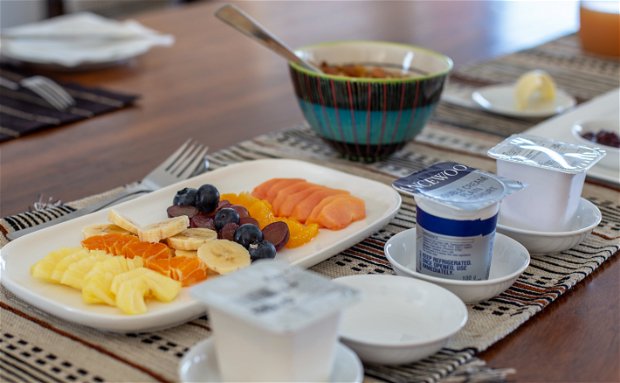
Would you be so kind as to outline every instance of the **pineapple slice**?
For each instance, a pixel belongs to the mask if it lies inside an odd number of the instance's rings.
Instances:
[[[140,314],[147,311],[145,299],[149,293],[149,288],[144,277],[146,268],[136,268],[116,275],[113,280],[110,286],[110,291],[115,297],[115,305],[122,311],[127,314]]]
[[[112,257],[103,251],[99,250],[89,251],[89,256],[69,265],[61,278],[60,283],[72,287],[76,289],[81,290],[84,284],[86,274],[94,267],[96,263]]]
[[[177,296],[181,289],[181,283],[147,268],[138,268],[121,274],[117,275],[112,282],[111,290],[116,296],[116,305],[124,312],[128,314],[134,314],[141,313],[146,311],[145,299],[153,296],[156,300],[167,302],[172,300]],[[142,293],[141,297],[136,292]]]
[[[85,249],[81,249],[75,252],[74,252],[58,261],[55,266],[51,275],[51,280],[57,283],[60,283],[61,279],[68,267],[72,264],[89,256],[89,251]]]
[[[115,297],[109,288],[115,275],[115,274],[103,271],[93,274],[92,275],[92,269],[89,273],[89,277],[85,279],[82,289],[82,298],[84,302],[93,304],[100,303],[107,304],[111,306],[115,306]]]
[[[181,284],[180,282],[149,269],[145,269],[147,272],[146,276],[149,287],[154,298],[162,302],[169,302],[176,298],[181,290]]]
[[[85,275],[82,290],[82,298],[87,303],[104,303],[112,306],[116,306],[115,299],[115,295],[111,289],[112,283],[115,277],[130,270],[143,267],[143,259],[139,257],[128,259],[121,256],[110,256],[109,258],[95,264],[89,272]]]
[[[140,314],[146,312],[147,310],[145,299],[149,292],[149,287],[146,278],[142,275],[138,275],[126,280],[122,273],[114,278],[113,286],[115,286],[116,298],[116,306],[122,311],[127,314]],[[132,272],[128,272],[123,274],[128,274]],[[117,282],[117,280],[122,280],[121,282]],[[141,269],[137,269],[133,271],[140,270]]]
[[[52,279],[52,274],[57,263],[66,257],[72,254],[81,250],[81,248],[63,248],[51,252],[43,258],[34,264],[31,268],[31,273],[33,277],[44,280],[50,282],[57,282]]]

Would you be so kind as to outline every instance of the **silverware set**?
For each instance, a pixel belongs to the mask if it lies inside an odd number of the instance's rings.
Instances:
[[[75,99],[63,88],[59,84],[47,77],[37,75],[21,79],[17,82],[4,77],[0,77],[0,86],[15,91],[19,90],[22,87],[30,90],[44,100],[51,106],[59,111],[63,111],[75,105],[76,103]]]
[[[12,240],[41,229],[85,215],[108,207],[135,197],[184,180],[208,170],[209,164],[207,157],[208,147],[189,139],[171,155],[148,174],[137,184],[126,187],[120,194],[99,203],[91,205],[35,226],[9,233],[6,237]],[[39,194],[38,201],[33,204],[34,210],[58,205],[58,201],[51,197],[45,198]]]

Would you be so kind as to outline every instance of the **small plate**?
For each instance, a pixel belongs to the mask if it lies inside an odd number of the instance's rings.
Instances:
[[[131,20],[121,22],[105,18],[89,12],[69,14],[29,24],[14,27],[3,30],[4,34],[12,37],[2,40],[2,56],[12,61],[50,69],[60,69],[66,71],[98,69],[123,64],[136,57],[143,55],[155,46],[171,46],[175,39],[169,35],[164,35]]]
[[[601,131],[609,131],[620,135],[620,120],[617,116],[614,118],[605,118],[585,120],[577,122],[572,128],[573,137],[582,144],[592,146],[597,146],[606,151],[606,155],[598,162],[598,165],[617,170],[620,166],[620,148],[613,147],[588,140],[582,137],[583,134],[590,133],[596,134]]]
[[[335,279],[334,281],[359,290],[362,294],[361,300],[345,309],[341,321],[339,332],[342,341],[356,352],[363,361],[371,363],[388,364],[400,364],[412,362],[433,354],[442,348],[467,322],[467,308],[459,298],[444,288],[421,280],[391,275],[354,275]]]
[[[447,279],[422,274],[416,271],[415,263],[416,245],[416,229],[412,228],[401,232],[389,239],[384,248],[386,256],[390,262],[396,274],[424,280],[437,284],[451,291],[466,303],[474,303],[492,298],[510,287],[527,267],[531,258],[526,248],[516,241],[502,234],[496,234],[490,271],[489,280],[479,281],[466,281]]]
[[[478,89],[472,95],[472,99],[483,108],[491,112],[513,117],[526,118],[539,118],[548,117],[562,112],[576,105],[576,100],[564,91],[559,89],[556,90],[556,96],[555,100],[537,105],[524,110],[517,109],[514,94],[514,84],[505,85],[493,85]]]
[[[221,382],[222,380],[216,358],[214,340],[210,337],[194,345],[181,360],[178,371],[181,382]],[[362,382],[363,378],[363,367],[357,355],[343,344],[338,343],[336,349],[336,354],[333,369],[328,382],[350,382],[355,383]]]
[[[571,220],[572,226],[568,230],[560,232],[541,232],[513,227],[502,223],[501,213],[497,227],[497,231],[502,233],[514,239],[522,244],[532,253],[553,253],[563,251],[571,248],[582,242],[585,238],[600,222],[602,218],[600,210],[588,200],[581,198],[575,218]]]

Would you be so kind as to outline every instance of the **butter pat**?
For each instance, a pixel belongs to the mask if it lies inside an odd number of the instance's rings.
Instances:
[[[260,261],[232,274],[213,279],[191,288],[191,294],[206,304],[215,342],[217,361],[224,381],[328,381],[336,351],[339,323],[342,309],[359,298],[357,291],[311,272],[276,261]]]
[[[522,75],[517,81],[515,85],[515,98],[517,110],[526,110],[529,106],[552,101],[556,99],[556,86],[554,81],[550,75],[546,72],[541,70],[533,70]]]
[[[522,134],[509,137],[488,151],[489,156],[496,159],[498,175],[517,180],[527,185],[527,190],[508,197],[503,201],[500,211],[500,219],[504,225],[518,228],[548,232],[562,231],[568,228],[570,222],[575,216],[579,204],[587,170],[599,161],[605,154],[603,150],[593,147],[571,144],[535,136]]]
[[[442,278],[460,280],[483,280],[488,279],[491,263],[497,218],[500,201],[507,195],[523,187],[520,183],[498,178],[491,174],[455,162],[443,162],[394,181],[393,186],[397,190],[413,195],[416,202],[416,254],[412,254],[417,271],[424,274]]]

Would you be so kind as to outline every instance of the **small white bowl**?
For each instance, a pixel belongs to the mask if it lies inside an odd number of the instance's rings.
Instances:
[[[553,253],[563,251],[571,248],[582,242],[585,238],[600,222],[602,218],[600,210],[588,200],[581,198],[577,210],[575,218],[571,222],[571,227],[564,231],[552,232],[542,232],[523,229],[506,225],[502,223],[501,214],[496,230],[514,239],[522,244],[532,253]]]
[[[466,303],[474,303],[492,298],[509,288],[529,265],[530,257],[526,248],[516,241],[502,234],[496,234],[493,251],[489,279],[481,281],[466,281],[441,278],[422,274],[416,271],[415,261],[416,253],[416,229],[412,228],[401,232],[392,237],[385,245],[384,250],[387,258],[396,274],[423,280],[436,284],[449,290]]]
[[[588,133],[593,133],[595,134],[602,130],[614,132],[620,136],[620,119],[616,118],[602,118],[600,119],[586,120],[576,123],[572,128],[573,137],[581,144],[591,146],[595,146],[605,150],[606,154],[598,163],[598,165],[617,170],[620,168],[620,149],[588,140],[582,137],[583,134]]]
[[[442,348],[467,322],[467,308],[456,296],[445,289],[430,283],[414,279],[390,275],[355,275],[335,279],[336,282],[341,283],[361,291],[362,295],[361,301],[345,309],[340,326],[341,341],[355,351],[362,360],[369,363],[390,364],[400,364],[412,362],[433,354]]]

